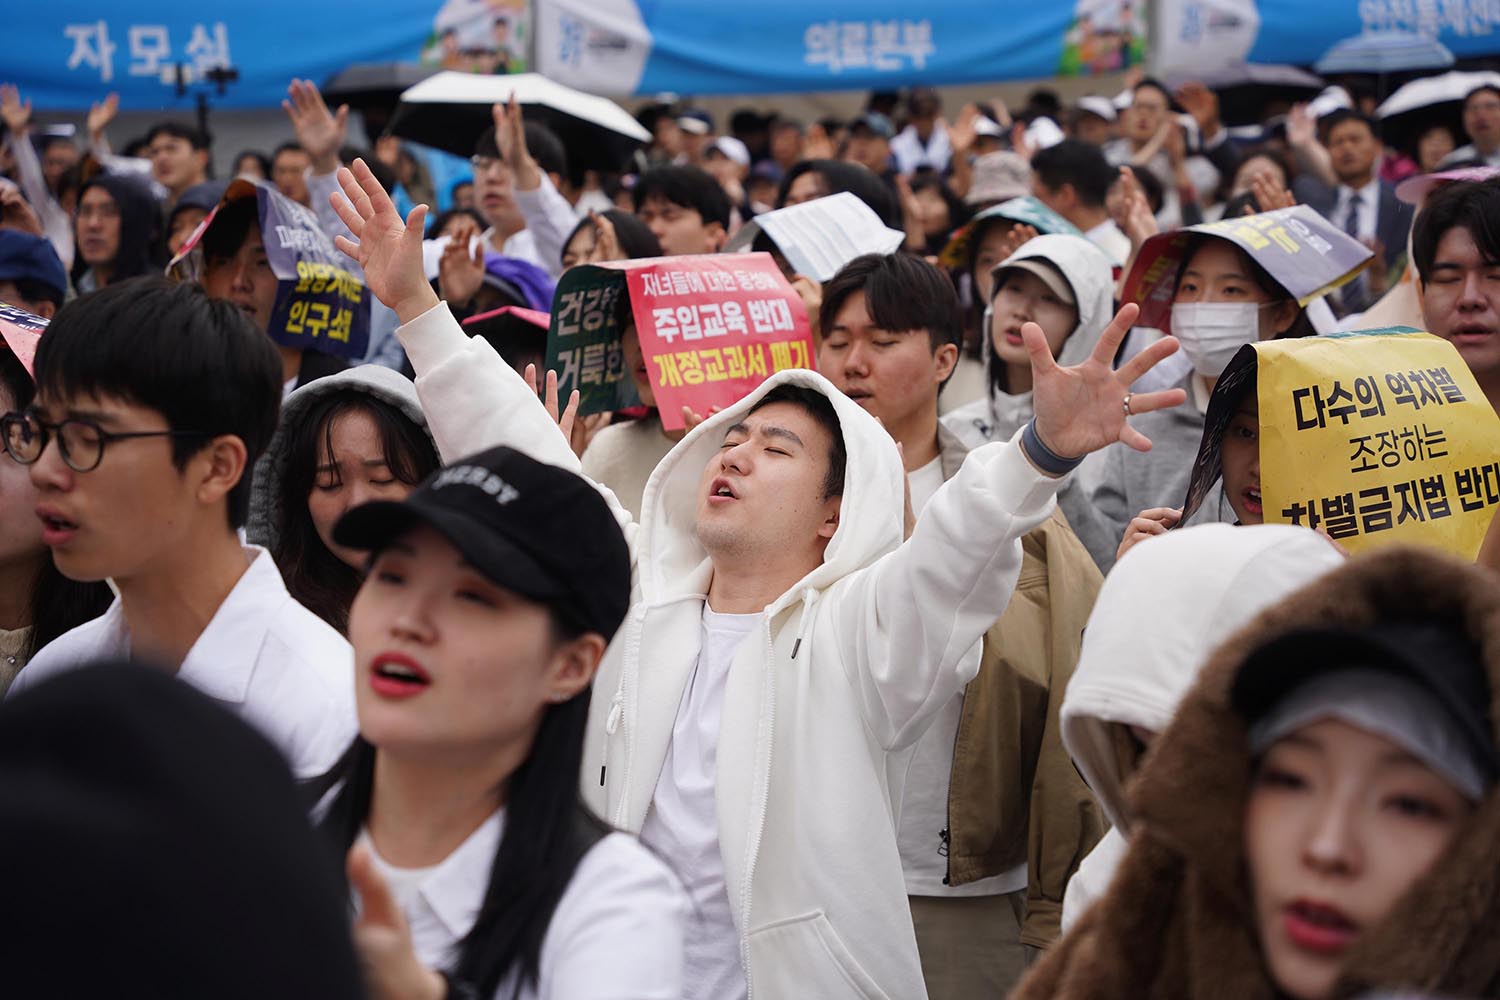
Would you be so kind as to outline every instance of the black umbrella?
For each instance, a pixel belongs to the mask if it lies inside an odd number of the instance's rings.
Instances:
[[[356,110],[372,104],[394,106],[406,90],[438,72],[438,68],[412,63],[358,63],[347,66],[327,81],[322,88],[322,93],[330,105],[347,104]]]
[[[1219,99],[1221,121],[1228,127],[1259,125],[1267,106],[1279,103],[1291,104],[1309,100],[1324,88],[1324,83],[1318,76],[1293,66],[1274,64],[1239,64],[1190,78],[1214,91]],[[1168,80],[1174,88],[1188,82],[1189,77]]]
[[[478,137],[493,124],[492,105],[504,102],[513,94],[522,107],[523,117],[547,125],[562,141],[574,168],[618,171],[639,147],[650,141],[650,134],[627,112],[614,102],[555,83],[539,74],[489,75],[448,71],[434,75],[405,91],[388,128],[394,135],[462,156],[472,155]]]

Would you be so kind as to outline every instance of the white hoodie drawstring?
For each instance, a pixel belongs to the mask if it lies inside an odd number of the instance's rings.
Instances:
[[[802,601],[803,605],[801,618],[790,659],[795,659],[810,621],[810,610],[817,593],[812,587],[804,588]]]
[[[617,731],[623,709],[623,676],[621,682],[614,694],[605,724],[606,735],[601,745],[601,763],[600,786],[604,788],[609,745],[610,740]]]

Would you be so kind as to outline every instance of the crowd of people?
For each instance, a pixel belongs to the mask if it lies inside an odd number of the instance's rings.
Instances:
[[[1352,556],[1324,530],[1265,522],[1255,365],[1225,375],[1247,344],[1410,326],[1451,343],[1496,412],[1500,393],[1500,87],[1467,95],[1461,136],[1445,125],[1386,146],[1368,92],[1331,87],[1313,107],[1267,105],[1256,128],[1228,130],[1213,90],[1136,77],[1120,96],[970,104],[947,117],[936,91],[875,95],[856,118],[809,123],[743,110],[724,125],[691,104],[652,102],[638,113],[652,140],[614,172],[599,172],[514,101],[496,105],[464,174],[435,185],[427,153],[388,135],[351,148],[348,115],[303,79],[288,83],[286,142],[234,158],[232,178],[214,180],[209,136],[170,120],[113,150],[114,97],[90,109],[85,146],[46,131],[17,87],[0,86],[0,302],[49,322],[32,343],[8,326],[0,360],[0,823],[15,897],[0,912],[17,996],[104,986],[155,995],[611,998],[1339,997],[1500,995],[1500,736],[1500,533],[1472,560],[1406,545]],[[624,378],[641,405],[589,414],[545,366],[545,319],[564,274],[587,264],[721,253],[747,223],[834,195],[853,196],[893,237],[889,252],[855,248],[825,281],[800,271],[766,227],[755,236],[805,310],[815,366],[775,371],[731,405],[668,415],[628,297],[614,309]],[[293,332],[275,215],[339,259],[340,292],[363,307],[358,348]],[[1233,236],[1237,219],[1260,234],[1290,219],[1352,265],[1336,280],[1306,289]],[[58,967],[64,936],[109,938],[92,961]]]

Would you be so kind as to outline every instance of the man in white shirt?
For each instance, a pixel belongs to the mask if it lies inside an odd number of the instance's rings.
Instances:
[[[119,596],[103,616],[71,630],[38,652],[17,678],[11,693],[98,659],[128,657],[161,667],[214,698],[266,733],[301,779],[326,772],[352,742],[356,730],[350,650],[341,637],[290,597],[268,552],[242,544],[237,533],[247,517],[251,470],[275,428],[281,391],[280,364],[273,346],[232,304],[211,299],[196,285],[144,278],[115,284],[71,304],[52,322],[34,360],[39,393],[31,410],[4,418],[4,445],[12,457],[29,466],[45,541],[61,573],[79,581],[113,580]]]
[[[1108,364],[1137,311],[1127,305],[1084,365],[1058,368],[1038,327],[1023,328],[1035,369],[1035,420],[1017,440],[977,449],[931,500],[911,539],[902,545],[903,470],[889,435],[860,407],[812,371],[783,371],[691,433],[659,465],[648,487],[640,529],[615,505],[633,542],[638,595],[596,678],[582,786],[587,803],[620,829],[640,831],[659,821],[675,842],[696,846],[692,892],[714,904],[697,918],[703,977],[689,986],[691,997],[868,996],[925,996],[892,823],[912,745],[978,667],[978,640],[1007,604],[1021,564],[1020,537],[1049,515],[1060,480],[1085,454],[1116,440],[1150,447],[1124,418],[1183,401],[1181,390],[1124,397],[1131,384],[1176,347],[1170,339],[1154,344],[1116,373]],[[339,211],[358,241],[339,241],[363,265],[371,290],[396,310],[436,438],[446,450],[472,451],[505,443],[575,472],[578,461],[533,392],[485,341],[466,337],[423,277],[416,215],[403,221],[362,162],[339,176],[347,196]],[[752,615],[752,633],[737,642],[735,622],[719,615]],[[712,765],[711,794],[699,783]],[[679,773],[700,779],[678,786]]]
[[[947,130],[940,120],[941,102],[937,92],[929,88],[918,88],[913,90],[908,102],[909,124],[890,141],[890,152],[895,161],[897,172],[909,175],[924,167],[941,174],[946,172],[952,155],[952,149]]]

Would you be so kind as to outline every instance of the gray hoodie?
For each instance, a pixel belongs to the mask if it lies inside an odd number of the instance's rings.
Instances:
[[[1078,326],[1063,344],[1056,361],[1064,367],[1079,365],[1091,355],[1113,315],[1113,274],[1110,262],[1101,250],[1088,240],[1078,236],[1058,234],[1032,238],[993,270],[999,271],[1022,259],[1041,259],[1061,271],[1073,291],[1079,314]],[[990,384],[986,396],[942,416],[942,423],[971,449],[992,441],[1011,439],[1033,416],[1031,392],[1012,394]],[[1112,530],[1112,522],[1096,512],[1079,476],[1073,476],[1056,498],[1063,515],[1097,562],[1100,558],[1100,543]],[[984,330],[983,355],[986,381],[994,348],[989,329]],[[1108,553],[1111,561],[1120,536],[1116,531]],[[1190,467],[1196,453],[1196,440],[1186,466]]]
[[[277,540],[275,533],[276,512],[281,499],[282,485],[285,480],[291,429],[313,404],[335,393],[350,391],[362,392],[394,407],[431,435],[413,383],[403,375],[391,369],[377,365],[361,365],[316,380],[294,391],[283,404],[280,422],[265,452],[255,466],[247,528],[247,539],[274,552]]]

